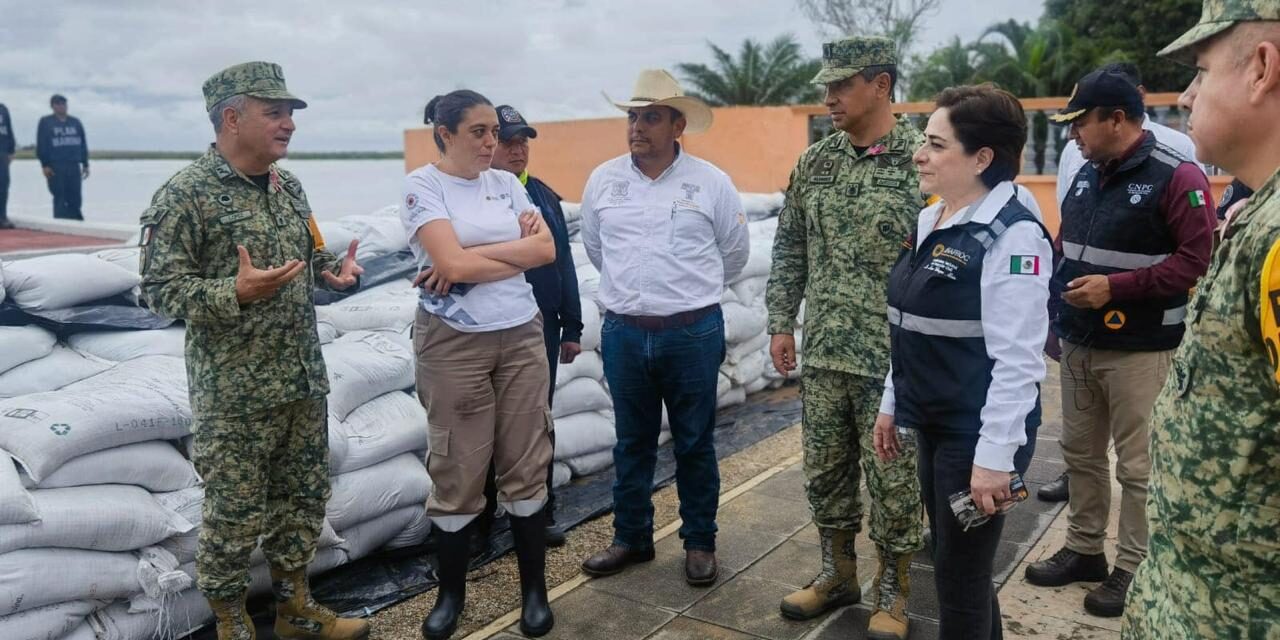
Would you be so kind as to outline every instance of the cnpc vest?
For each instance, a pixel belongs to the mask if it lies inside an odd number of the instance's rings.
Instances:
[[[1135,153],[1101,184],[1098,169],[1088,163],[1075,178],[1062,205],[1061,235],[1063,256],[1051,282],[1051,295],[1059,298],[1069,282],[1081,276],[1095,274],[1107,275],[1152,267],[1167,259],[1178,248],[1159,203],[1178,166],[1187,161],[1175,151],[1159,143],[1149,132]],[[1055,334],[1069,342],[1096,348],[1131,351],[1159,351],[1177,348],[1183,334],[1188,293],[1173,296],[1111,302],[1100,309],[1082,309],[1063,303],[1054,324]]]
[[[985,404],[995,361],[988,356],[982,323],[981,290],[982,265],[988,250],[1008,227],[1022,221],[1034,221],[1049,238],[1041,222],[1013,196],[990,223],[968,221],[979,208],[975,203],[955,225],[930,233],[917,251],[914,232],[891,270],[888,291],[893,386],[895,394],[895,422],[901,426],[939,432],[978,433],[981,428],[981,410]],[[1042,419],[1039,396],[1025,423],[1029,427],[1038,427]]]

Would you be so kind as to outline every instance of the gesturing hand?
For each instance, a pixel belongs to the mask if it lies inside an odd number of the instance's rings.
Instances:
[[[306,268],[306,263],[297,259],[289,260],[279,267],[270,267],[264,270],[254,267],[248,252],[244,246],[238,244],[239,266],[235,281],[236,300],[242,305],[271,297],[282,287],[301,273]]]
[[[336,276],[328,271],[322,271],[322,277],[333,290],[343,290],[355,284],[362,273],[363,269],[356,260],[356,251],[359,240],[354,238],[350,243],[345,257],[340,268],[339,272]]]

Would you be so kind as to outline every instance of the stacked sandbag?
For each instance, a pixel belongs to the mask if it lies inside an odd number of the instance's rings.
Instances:
[[[95,256],[73,253],[43,256],[7,262],[4,268],[4,287],[8,298],[22,309],[32,311],[48,311],[64,309],[130,292],[142,281],[136,272]]]
[[[71,632],[87,634],[86,617],[111,600],[128,598],[142,592],[140,549],[192,531],[194,524],[157,500],[153,493],[188,489],[199,484],[193,467],[171,441],[190,435],[191,421],[184,370],[181,359],[152,355],[114,366],[53,391],[24,394],[0,400],[0,528],[0,637],[60,638]],[[64,350],[69,364],[77,357],[72,350],[57,345],[51,354]],[[22,466],[19,474],[9,456]],[[21,634],[6,633],[11,628],[21,629]],[[31,367],[39,358],[17,368]]]

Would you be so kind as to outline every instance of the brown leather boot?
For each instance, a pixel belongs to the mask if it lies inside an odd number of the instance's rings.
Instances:
[[[332,611],[316,603],[312,598],[304,569],[287,572],[271,567],[272,588],[276,603],[276,618],[274,628],[275,635],[282,640],[363,640],[367,638],[370,630],[367,622],[359,619],[340,618]]]
[[[855,532],[851,530],[835,529],[819,527],[822,556],[822,570],[806,588],[792,593],[783,598],[780,607],[783,616],[791,619],[802,620],[813,618],[837,607],[855,604],[861,599],[861,593],[856,574],[856,556],[854,548]]]
[[[910,579],[909,574],[910,554],[893,555],[881,550],[876,592],[876,604],[869,622],[867,638],[871,640],[905,640],[908,634],[909,620],[906,609],[910,591]]]
[[[257,640],[254,625],[246,609],[245,595],[241,595],[237,600],[222,600],[208,599],[209,604],[215,616],[217,640]]]

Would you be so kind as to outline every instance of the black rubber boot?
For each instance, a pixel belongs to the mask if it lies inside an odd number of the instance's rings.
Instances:
[[[546,548],[545,515],[540,511],[529,517],[509,516],[518,562],[522,600],[522,612],[519,626],[522,633],[530,637],[540,637],[550,632],[554,625],[554,617],[549,604],[545,579],[545,554]]]
[[[469,550],[472,527],[468,525],[459,531],[450,533],[437,529],[436,536],[437,549],[436,572],[439,579],[437,600],[434,606],[422,624],[422,634],[428,640],[447,640],[455,631],[461,614],[465,605],[466,575],[470,555]]]

